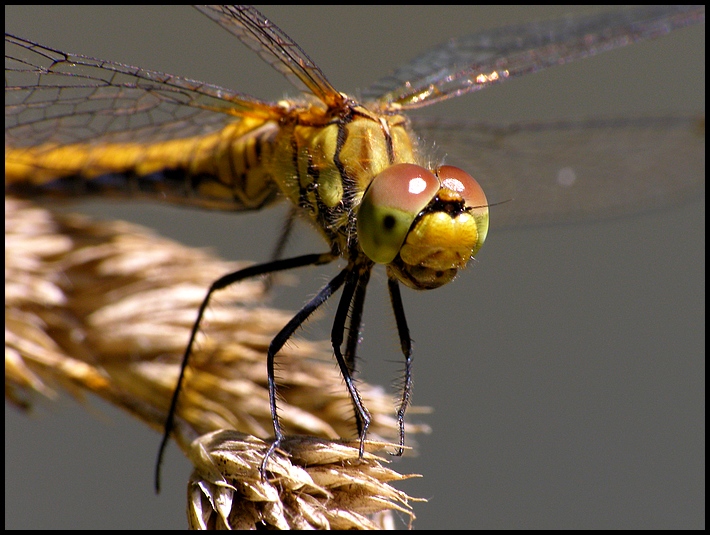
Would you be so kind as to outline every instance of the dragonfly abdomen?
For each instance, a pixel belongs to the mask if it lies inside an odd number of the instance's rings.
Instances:
[[[5,172],[6,192],[25,197],[109,196],[152,199],[213,209],[234,210],[256,210],[276,199],[278,187],[264,162],[273,150],[273,139],[278,126],[273,122],[247,118],[230,124],[218,131],[207,135],[149,143],[94,143],[88,142],[62,145],[50,144],[19,148],[5,147]]]

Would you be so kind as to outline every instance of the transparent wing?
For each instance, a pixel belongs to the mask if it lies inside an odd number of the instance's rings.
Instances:
[[[217,6],[194,6],[201,12],[216,22],[225,29],[237,37],[246,45],[253,50],[266,62],[283,75],[298,89],[315,96],[329,107],[335,107],[343,102],[343,97],[330,83],[320,69],[298,45],[276,25],[252,6],[234,5],[236,6],[221,5]]]
[[[700,195],[705,187],[705,117],[669,116],[670,117],[494,125],[472,122],[425,118],[412,118],[413,127],[423,140],[434,140],[446,163],[460,166],[480,182],[491,205],[491,225],[497,228],[572,221],[629,214],[658,206],[673,204]]]
[[[48,143],[64,144],[86,141],[94,143],[128,141],[158,141],[192,136],[211,132],[246,115],[268,119],[277,116],[272,105],[239,93],[201,82],[126,65],[65,53],[7,34],[5,38],[5,144],[14,147],[24,147]]]
[[[452,39],[416,58],[389,76],[382,79],[363,92],[363,100],[376,100],[387,106],[393,105],[402,109],[411,109],[425,106],[470,92],[479,90],[502,81],[589,56],[641,40],[658,37],[680,27],[705,21],[705,6],[648,6],[595,15],[532,23],[479,32],[468,36]]]

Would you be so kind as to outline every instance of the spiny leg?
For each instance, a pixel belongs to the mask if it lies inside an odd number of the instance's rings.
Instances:
[[[341,287],[349,274],[349,268],[345,268],[334,278],[320,290],[318,294],[307,303],[287,324],[275,337],[270,344],[267,354],[267,378],[269,390],[269,399],[275,438],[264,457],[260,467],[261,477],[265,478],[267,461],[284,438],[277,413],[276,398],[276,388],[274,362],[276,355],[293,334],[319,306],[323,304],[329,297]]]
[[[348,332],[344,357],[351,374],[355,379],[356,371],[356,366],[357,350],[360,340],[362,316],[366,291],[371,272],[368,270],[360,274],[351,304],[349,322],[347,326]],[[354,410],[358,434],[359,437],[364,437],[366,433],[360,413],[354,404]]]
[[[287,215],[282,225],[279,237],[270,257],[272,261],[280,259],[291,235],[298,212],[298,208],[296,206],[292,206],[289,210]]]
[[[368,264],[363,266],[354,266],[349,273],[345,288],[341,297],[331,333],[331,340],[335,355],[354,407],[360,442],[359,454],[361,458],[364,454],[364,441],[371,421],[371,417],[365,406],[355,385],[352,374],[355,370],[355,355],[353,337],[357,338],[355,331],[359,331],[365,294],[364,290],[358,291],[359,286],[366,286],[372,265]],[[345,326],[349,311],[352,313],[350,324],[350,329],[346,351],[346,358],[342,354],[340,348],[343,342]]]
[[[281,259],[286,246],[292,233],[297,215],[297,207],[291,206],[286,217],[283,222],[282,227],[280,231],[279,238],[274,247],[270,256],[270,261],[275,261]],[[264,290],[269,293],[273,285],[274,275],[267,275],[264,280]]]
[[[228,274],[213,282],[199,308],[197,318],[192,328],[187,346],[182,360],[177,383],[173,393],[157,458],[155,477],[155,492],[160,493],[160,470],[166,446],[174,426],[174,421],[179,395],[196,336],[199,331],[200,325],[206,309],[213,293],[230,285],[252,277],[309,265],[318,265],[328,263],[337,257],[330,251],[329,253],[305,255],[288,259],[278,260],[245,268]]]
[[[412,365],[412,351],[411,340],[407,324],[399,287],[398,281],[390,276],[388,279],[388,287],[392,306],[395,318],[402,351],[405,359],[404,383],[402,387],[402,396],[397,412],[397,416],[400,432],[400,442],[398,450],[395,453],[396,456],[402,456],[404,449],[404,441],[405,437],[404,422],[405,413],[411,399],[412,379],[411,371]]]

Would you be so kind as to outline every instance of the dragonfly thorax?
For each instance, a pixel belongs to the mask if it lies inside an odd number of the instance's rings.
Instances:
[[[357,210],[363,195],[373,178],[392,165],[416,161],[414,143],[410,135],[406,118],[402,116],[376,114],[348,100],[342,108],[326,110],[316,106],[305,109],[293,109],[281,120],[279,133],[273,141],[272,159],[264,164],[284,195],[312,221],[335,251],[344,254],[356,245],[355,224]]]

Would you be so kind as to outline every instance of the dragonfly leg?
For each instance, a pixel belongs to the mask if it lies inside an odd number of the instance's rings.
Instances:
[[[213,294],[217,291],[243,280],[257,276],[304,266],[326,264],[338,256],[330,253],[312,254],[255,265],[228,274],[213,282],[199,308],[197,318],[192,328],[187,346],[183,356],[177,383],[171,401],[157,458],[155,476],[155,487],[156,493],[160,493],[160,473],[162,461],[167,443],[173,430],[176,410],[180,392],[194,343],[205,311]]]
[[[343,285],[348,274],[348,268],[345,268],[334,278],[320,290],[318,294],[307,303],[287,324],[274,338],[270,344],[267,354],[267,378],[269,390],[269,399],[275,438],[261,463],[260,471],[263,479],[265,478],[267,461],[281,442],[284,436],[278,417],[276,399],[277,393],[274,364],[276,355],[293,334],[306,320],[309,316]]]
[[[362,315],[367,285],[369,281],[370,271],[368,270],[359,277],[358,282],[352,302],[350,313],[350,320],[348,326],[348,338],[344,358],[354,379],[355,378],[357,349],[360,341],[360,334]],[[362,417],[361,412],[354,403],[354,413],[355,413],[358,435],[363,441],[367,430]],[[368,413],[365,407],[365,413]]]
[[[402,395],[399,407],[397,411],[397,416],[400,432],[400,446],[395,453],[396,456],[402,456],[404,449],[404,441],[405,437],[404,422],[405,413],[411,399],[412,381],[411,369],[412,367],[412,350],[411,339],[408,328],[401,298],[400,290],[398,281],[394,278],[390,276],[388,279],[388,287],[392,306],[395,318],[402,351],[405,358],[404,383],[402,387]]]
[[[297,218],[298,210],[296,206],[292,206],[283,222],[279,237],[270,256],[270,261],[275,261],[281,259],[286,246],[291,236],[296,218]],[[270,291],[273,285],[273,275],[267,275],[264,280],[264,288],[266,292]]]
[[[371,270],[371,264],[351,268],[335,317],[331,334],[331,340],[335,355],[353,404],[360,444],[359,453],[361,458],[364,454],[364,443],[371,421],[371,417],[361,398],[354,381],[354,376],[356,369],[356,351],[358,342],[366,289]],[[348,339],[344,357],[340,349],[343,341],[346,321],[349,313],[350,317],[348,328]]]

